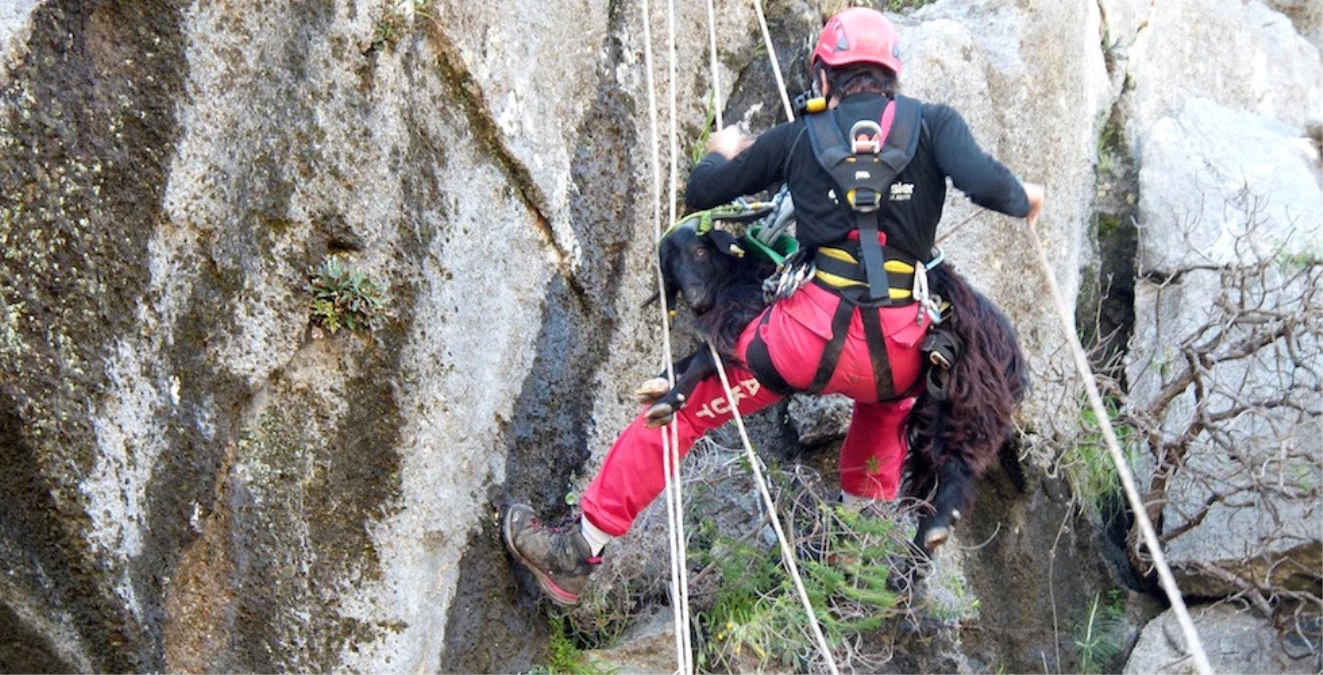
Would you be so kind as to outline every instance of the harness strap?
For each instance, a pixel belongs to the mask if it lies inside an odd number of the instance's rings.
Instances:
[[[814,257],[815,271],[815,280],[835,291],[856,287],[867,287],[866,276],[857,259],[846,249],[825,246],[818,248]],[[904,304],[912,299],[916,267],[905,255],[890,247],[883,247],[883,253],[886,259],[883,266],[889,288],[884,298],[891,300],[880,304]]]
[[[765,311],[745,354],[746,364],[759,382],[763,387],[779,395],[785,396],[796,391],[781,375],[771,360],[769,352],[765,342],[761,336],[761,327],[768,323],[771,312]]]
[[[861,311],[861,318],[870,359],[876,388],[878,401],[887,401],[895,398],[895,388],[894,379],[877,310]]]
[[[825,346],[813,380],[807,392],[811,394],[818,394],[825,388],[834,373],[838,363],[848,334],[848,330],[856,305],[843,297],[836,310],[831,323],[832,337]]]
[[[833,178],[841,192],[841,197],[855,213],[862,257],[871,299],[889,298],[887,281],[883,272],[884,257],[878,239],[879,225],[878,212],[884,201],[884,192],[915,155],[922,128],[922,111],[920,102],[902,96],[888,101],[879,121],[859,120],[851,127],[849,139],[845,138],[839,125],[839,109],[806,116],[806,126],[818,162]]]
[[[889,285],[883,271],[884,258],[881,246],[878,240],[879,227],[877,210],[875,209],[858,213],[857,219],[860,235],[860,247],[869,288],[869,294],[872,299],[889,298]]]

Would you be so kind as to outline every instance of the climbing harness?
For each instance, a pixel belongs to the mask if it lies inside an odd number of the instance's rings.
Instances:
[[[946,401],[950,399],[951,370],[963,354],[963,343],[950,331],[939,327],[930,330],[921,344],[920,350],[925,362],[924,386],[929,396],[938,401]]]
[[[806,126],[816,160],[831,176],[855,215],[861,253],[870,299],[874,300],[889,297],[884,271],[884,255],[879,239],[878,213],[887,190],[896,177],[908,164],[916,152],[922,127],[921,104],[916,100],[905,97],[892,97],[886,105],[879,120],[861,119],[853,122],[847,138],[842,136],[838,123],[839,109],[805,115]]]

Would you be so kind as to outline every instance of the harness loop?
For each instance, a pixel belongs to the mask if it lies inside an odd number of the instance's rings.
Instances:
[[[919,305],[919,310],[916,316],[916,323],[921,323],[925,312],[928,314],[932,326],[937,326],[941,324],[945,317],[943,313],[943,301],[940,295],[931,294],[927,274],[927,270],[935,268],[944,261],[944,250],[935,247],[933,258],[925,263],[915,264],[913,298]]]

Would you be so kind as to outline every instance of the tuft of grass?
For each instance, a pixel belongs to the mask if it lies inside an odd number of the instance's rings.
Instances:
[[[304,288],[313,295],[311,303],[311,321],[313,325],[324,329],[332,334],[341,329],[374,331],[380,328],[388,317],[385,307],[385,287],[354,267],[340,256],[333,255],[328,257],[318,266],[308,268],[309,283]]]
[[[897,13],[912,11],[920,8],[928,4],[930,0],[886,0],[885,5],[885,11]]]
[[[570,636],[571,623],[564,615],[557,614],[550,616],[550,638],[548,643],[550,658],[549,663],[544,666],[536,667],[529,671],[530,675],[550,675],[555,674],[578,675],[609,675],[619,670],[587,657]]]
[[[705,120],[700,134],[693,146],[690,153],[691,167],[696,165],[707,154],[707,143],[710,136],[715,119],[715,113],[714,94],[709,94],[706,104],[706,109]]]
[[[1106,604],[1102,603],[1101,594],[1096,594],[1092,600],[1083,620],[1077,625],[1075,643],[1079,649],[1079,668],[1082,673],[1100,673],[1105,672],[1110,662],[1122,649],[1119,638],[1119,629],[1124,610],[1124,600],[1117,589],[1108,590]]]
[[[1081,503],[1097,511],[1102,501],[1107,495],[1120,489],[1120,479],[1106,446],[1101,431],[1101,426],[1093,408],[1085,403],[1081,413],[1080,434],[1074,446],[1071,461],[1065,464],[1065,469],[1075,492]],[[1138,441],[1134,430],[1130,425],[1116,423],[1119,405],[1113,398],[1105,401],[1109,418],[1113,420],[1113,429],[1127,461],[1133,469]]]

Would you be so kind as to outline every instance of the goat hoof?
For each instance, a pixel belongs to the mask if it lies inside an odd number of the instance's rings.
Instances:
[[[946,543],[951,534],[951,528],[947,526],[938,526],[925,533],[922,544],[927,551],[932,552],[939,548]]]
[[[646,421],[645,426],[649,428],[656,428],[667,425],[674,419],[675,411],[673,407],[667,403],[660,403],[650,407],[646,413]]]
[[[662,397],[670,388],[669,382],[664,378],[652,378],[642,383],[634,392],[639,403],[649,405],[654,403]]]

